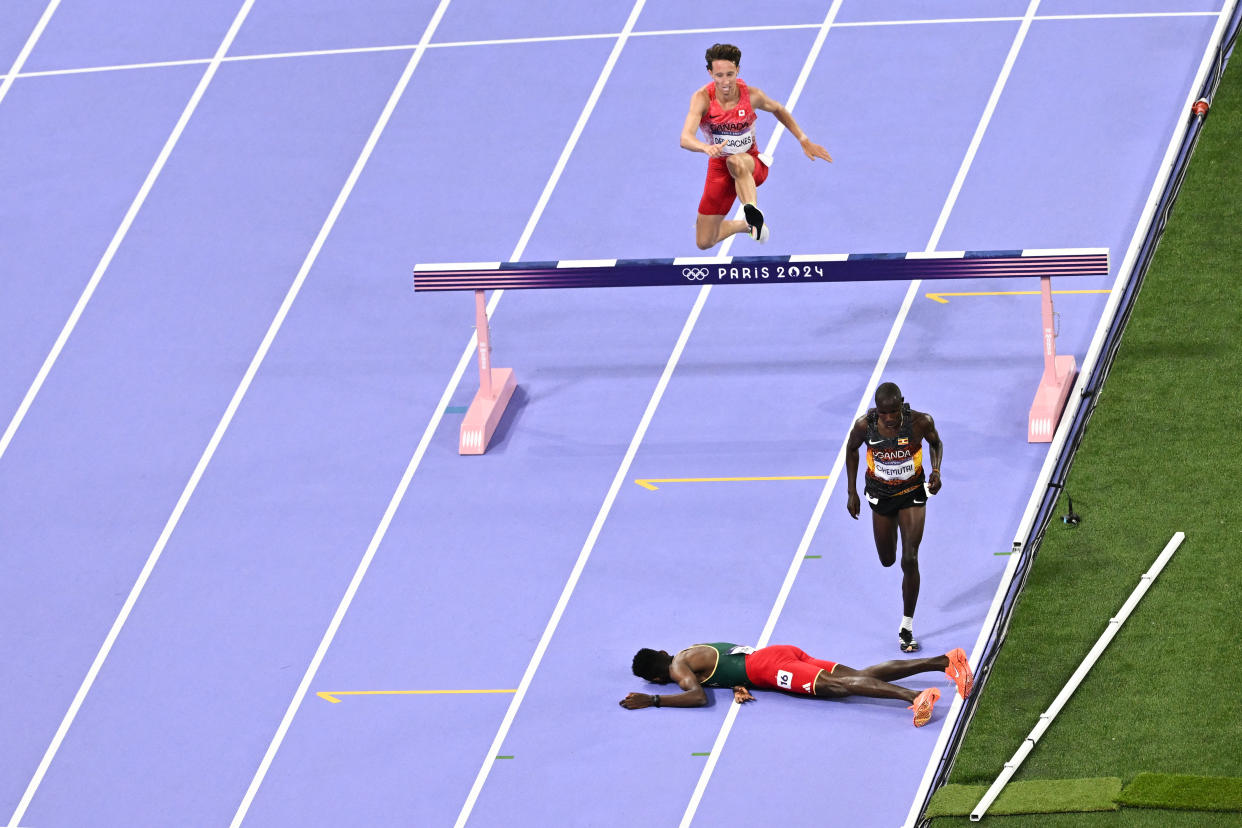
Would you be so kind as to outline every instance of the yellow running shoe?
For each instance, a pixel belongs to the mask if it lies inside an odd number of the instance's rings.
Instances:
[[[913,705],[907,708],[915,711],[913,721],[914,727],[922,727],[931,719],[934,705],[941,695],[938,688],[928,688],[918,694]]]
[[[970,696],[973,686],[973,673],[964,650],[959,647],[947,653],[949,664],[945,671],[947,676],[956,682],[958,693],[964,699]]]

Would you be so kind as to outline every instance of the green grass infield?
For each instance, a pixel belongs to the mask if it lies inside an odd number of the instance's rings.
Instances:
[[[1203,776],[1175,774],[1141,773],[1123,789],[1118,799],[1121,804],[1134,807],[1207,811],[1229,811],[1242,812],[1242,778]]]
[[[1122,790],[1122,779],[1116,777],[1034,780],[1009,783],[987,810],[987,815],[1001,815],[1118,810],[1117,798]],[[949,784],[936,791],[926,813],[926,817],[955,816],[969,816],[988,789],[989,785]]]

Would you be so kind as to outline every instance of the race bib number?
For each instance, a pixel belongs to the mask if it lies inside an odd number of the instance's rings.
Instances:
[[[896,481],[908,479],[914,475],[916,467],[912,458],[903,462],[895,464],[890,464],[876,463],[874,468],[876,477],[888,481]]]
[[[777,684],[780,688],[789,689],[792,687],[792,683],[793,677],[791,672],[783,670],[779,670],[777,673]]]
[[[750,646],[738,645],[733,647],[729,650],[728,654],[732,655],[743,654],[750,654],[755,652],[755,648]]]

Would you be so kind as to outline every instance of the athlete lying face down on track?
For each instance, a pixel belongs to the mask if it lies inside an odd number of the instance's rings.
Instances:
[[[794,645],[774,645],[758,649],[723,642],[693,645],[671,656],[667,651],[643,648],[635,655],[632,665],[633,674],[655,684],[677,683],[683,692],[668,696],[629,693],[619,704],[629,710],[650,707],[700,707],[709,703],[704,687],[732,688],[736,704],[752,701],[751,688],[779,690],[801,695],[830,698],[840,698],[854,695],[906,701],[914,712],[913,724],[919,728],[928,722],[941,691],[932,687],[919,692],[888,682],[921,673],[942,671],[955,682],[960,696],[966,699],[973,685],[973,674],[964,651],[959,648],[937,657],[888,661],[859,670],[831,661],[815,659]]]

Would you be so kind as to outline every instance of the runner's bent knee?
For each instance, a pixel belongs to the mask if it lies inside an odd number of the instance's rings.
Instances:
[[[726,164],[731,174],[735,177],[752,173],[754,169],[754,161],[749,155],[744,153],[727,156]]]

